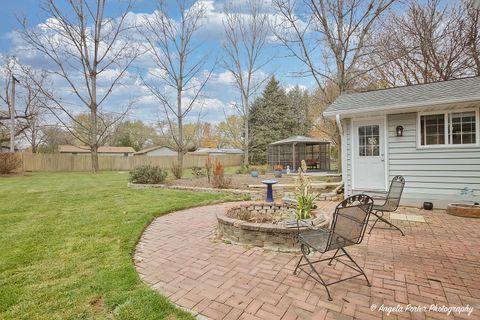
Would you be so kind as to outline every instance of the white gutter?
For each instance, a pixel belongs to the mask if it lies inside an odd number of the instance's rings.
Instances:
[[[395,105],[388,107],[381,107],[377,106],[373,107],[367,107],[350,110],[327,111],[323,112],[324,116],[328,117],[349,114],[354,114],[368,112],[390,111],[394,111],[398,112],[398,109],[409,109],[421,107],[427,107],[441,105],[459,103],[471,102],[480,101],[480,97],[473,97],[467,99],[463,98],[447,100],[438,100],[429,102],[425,102],[411,103],[399,105]]]

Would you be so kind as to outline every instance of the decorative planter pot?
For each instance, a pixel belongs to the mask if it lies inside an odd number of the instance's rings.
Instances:
[[[424,202],[423,205],[423,209],[426,210],[432,210],[433,208],[433,203],[429,202]]]
[[[251,171],[251,176],[254,177],[258,177],[259,175],[258,171]]]
[[[274,176],[277,178],[281,178],[282,176],[282,171],[274,171]]]

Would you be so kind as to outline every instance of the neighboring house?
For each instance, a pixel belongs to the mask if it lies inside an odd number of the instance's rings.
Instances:
[[[154,147],[153,147],[141,150],[135,153],[135,155],[158,156],[177,156],[177,152],[174,150],[168,147],[164,146],[156,146]]]
[[[194,153],[205,153],[209,155],[217,155],[236,154],[243,154],[243,151],[239,149],[231,148],[224,148],[220,149],[216,148],[200,148],[193,152]]]
[[[106,146],[102,146],[98,148],[98,155],[105,156],[105,155],[112,156],[132,156],[136,151],[131,147],[118,147]],[[62,154],[70,154],[74,155],[81,154],[90,154],[91,152],[89,147],[83,146],[80,147],[71,145],[58,145],[58,152]]]
[[[347,196],[368,189],[387,190],[391,179],[398,174],[405,177],[406,183],[402,200],[402,204],[419,206],[425,201],[433,202],[435,207],[444,208],[449,202],[478,201],[480,194],[480,121],[479,116],[480,102],[480,76],[447,81],[342,95],[324,112],[324,116],[335,117],[340,128],[342,140],[342,172]]]

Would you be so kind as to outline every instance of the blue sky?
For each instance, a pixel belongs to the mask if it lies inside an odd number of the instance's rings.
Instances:
[[[36,0],[24,0],[18,1],[0,0],[2,4],[2,19],[0,19],[0,54],[7,55],[16,55],[21,62],[31,65],[36,68],[43,67],[48,69],[48,62],[41,55],[26,51],[19,50],[18,37],[12,32],[20,27],[15,16],[25,17],[29,20],[29,25],[34,26],[45,22],[47,16],[39,9],[40,1]],[[233,112],[230,103],[238,101],[237,92],[230,82],[228,72],[219,65],[215,68],[211,83],[206,87],[204,105],[202,112],[204,121],[218,122],[224,119],[224,109],[228,114]],[[120,105],[125,105],[126,101],[133,98],[137,101],[130,115],[131,119],[140,119],[152,123],[163,117],[159,103],[143,88],[138,88],[138,81],[134,81],[132,76],[125,88],[119,88],[109,99],[105,107],[113,111]],[[285,57],[287,53],[283,48],[271,42],[264,54],[264,59],[269,62],[261,71],[264,76],[275,75],[286,88],[291,87],[297,84],[309,89],[313,88],[313,79],[293,77],[291,72],[303,69],[299,62],[292,58]],[[198,39],[202,44],[200,54],[207,54],[211,57],[222,57],[223,32],[221,22],[223,4],[224,0],[203,0],[207,7],[207,17],[203,27],[198,33]],[[155,9],[155,0],[137,0],[132,16],[137,17],[141,14],[152,14]],[[118,1],[108,7],[107,16],[112,17],[118,16],[118,2],[120,6],[125,1]],[[135,70],[130,70],[133,77],[141,68],[148,67],[148,62],[143,61],[138,63]],[[56,81],[56,90],[62,90],[62,83]],[[71,100],[73,105],[77,104]]]

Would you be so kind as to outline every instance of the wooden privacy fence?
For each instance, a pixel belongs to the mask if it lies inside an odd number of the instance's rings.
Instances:
[[[91,155],[49,154],[38,154],[22,153],[21,155],[23,162],[23,171],[91,171]],[[99,155],[99,166],[100,170],[109,171],[128,171],[140,165],[154,165],[169,170],[176,161],[177,156],[119,156]],[[186,154],[184,157],[184,168],[200,167],[204,166],[205,160],[208,156],[204,154],[197,155],[193,154]],[[243,155],[216,155],[211,157],[214,161],[218,159],[224,166],[233,166],[240,165],[243,160]]]

